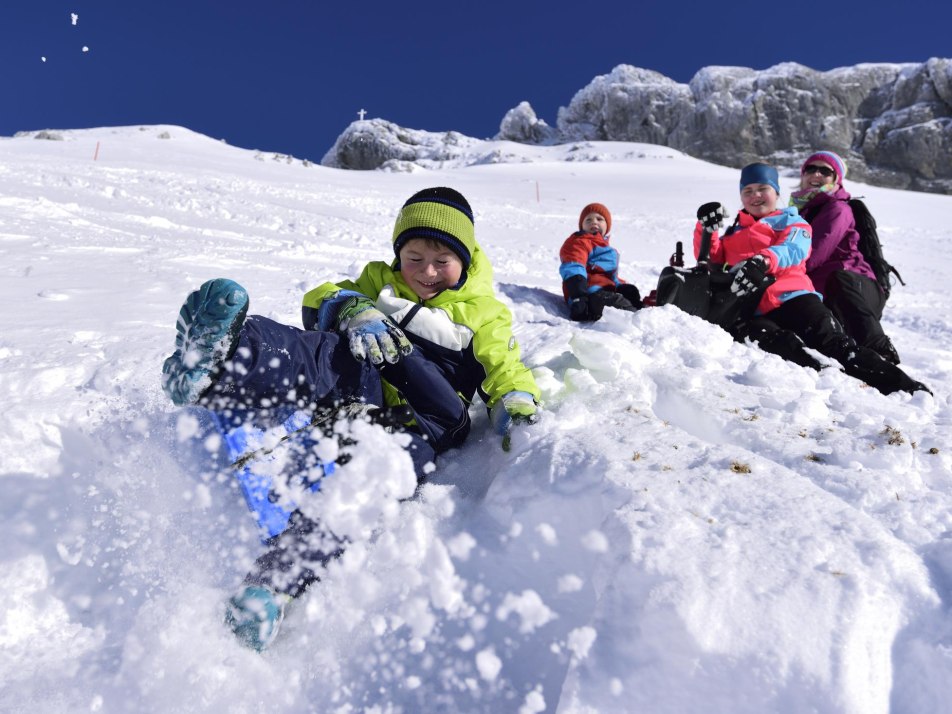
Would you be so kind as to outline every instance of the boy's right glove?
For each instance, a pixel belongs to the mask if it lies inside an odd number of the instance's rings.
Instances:
[[[368,358],[377,366],[385,361],[392,364],[398,362],[402,356],[409,355],[413,347],[400,328],[374,306],[373,302],[365,296],[352,296],[346,301],[338,312],[338,330],[347,335],[351,352],[357,360],[362,361]]]
[[[703,228],[708,231],[713,232],[720,230],[724,225],[727,216],[727,212],[723,205],[718,202],[710,202],[702,205],[697,211],[697,217]]]
[[[490,411],[490,418],[494,431],[503,438],[503,449],[509,451],[510,431],[513,423],[535,423],[538,419],[537,408],[534,398],[530,393],[519,391],[511,391],[500,398],[493,406]]]

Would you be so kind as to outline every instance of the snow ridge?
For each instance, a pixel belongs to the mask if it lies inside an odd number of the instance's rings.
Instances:
[[[588,141],[579,147],[591,160],[566,162],[567,147],[534,147],[524,163],[460,163],[410,172],[360,173],[268,160],[175,126],[60,131],[63,141],[36,141],[30,135],[0,141],[0,299],[0,399],[0,518],[6,527],[0,631],[0,711],[469,712],[941,712],[952,694],[949,593],[952,582],[952,311],[947,267],[930,257],[947,236],[951,198],[850,184],[874,210],[890,254],[909,284],[894,291],[884,320],[908,371],[936,393],[884,396],[833,369],[813,373],[731,340],[723,331],[671,308],[607,313],[598,324],[580,325],[564,319],[556,256],[584,204],[597,199],[611,208],[624,277],[649,290],[677,240],[689,240],[695,206],[716,198],[736,208],[736,172],[647,145]],[[194,411],[171,408],[159,389],[160,364],[172,347],[176,314],[186,293],[210,277],[228,276],[248,288],[253,312],[298,325],[301,294],[320,282],[355,276],[366,261],[388,255],[393,218],[407,196],[429,184],[456,186],[475,208],[477,236],[494,265],[499,295],[512,309],[519,344],[543,391],[545,410],[540,423],[514,431],[512,452],[504,453],[477,406],[471,441],[446,457],[418,499],[402,503],[413,471],[395,441],[373,426],[355,425],[359,445],[326,494],[306,507],[361,538],[313,589],[290,607],[281,637],[264,656],[241,648],[222,625],[223,603],[261,548],[250,517]]]

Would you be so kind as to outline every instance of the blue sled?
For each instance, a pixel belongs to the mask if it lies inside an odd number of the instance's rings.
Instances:
[[[311,422],[311,415],[302,411],[295,411],[280,425],[278,434],[267,435],[272,443],[278,442],[272,451],[264,448],[266,431],[249,423],[236,427],[228,427],[217,413],[210,412],[212,420],[226,447],[228,460],[233,465],[235,474],[247,504],[258,524],[263,542],[286,530],[292,513],[298,506],[286,498],[281,499],[274,488],[275,461],[280,457],[288,459],[278,474],[278,478],[286,478],[288,484],[294,483],[293,479],[308,491],[315,492],[320,490],[321,479],[335,472],[335,462],[324,463],[317,459],[313,448],[317,442],[311,436],[311,430],[306,428]]]

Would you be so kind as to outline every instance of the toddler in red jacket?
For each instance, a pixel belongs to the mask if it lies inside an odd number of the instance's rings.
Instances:
[[[628,283],[618,277],[619,253],[609,244],[612,224],[611,212],[602,203],[590,203],[583,208],[579,217],[578,230],[566,239],[560,251],[560,273],[563,283],[563,293],[568,306],[570,319],[577,321],[593,321],[601,318],[604,307],[609,306],[628,311],[636,311],[643,306],[639,291],[634,284]]]

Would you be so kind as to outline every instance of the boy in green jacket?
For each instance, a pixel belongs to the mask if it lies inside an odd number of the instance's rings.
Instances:
[[[477,393],[487,405],[494,430],[506,440],[513,421],[534,422],[540,392],[530,371],[525,367],[511,329],[511,313],[493,294],[491,265],[475,239],[473,213],[466,199],[453,189],[438,187],[418,191],[401,208],[393,233],[394,260],[369,262],[357,280],[323,284],[304,295],[302,330],[248,312],[248,295],[240,285],[224,278],[210,281],[188,297],[177,322],[176,350],[163,365],[163,388],[176,405],[201,405],[223,416],[252,412],[260,424],[282,404],[308,410],[358,401],[381,408],[408,407],[413,417],[406,429],[412,438],[409,449],[421,481],[425,466],[439,453],[462,444],[470,430],[469,404]],[[231,599],[228,620],[244,643],[261,651],[275,638],[285,603],[319,578],[315,571],[342,552],[343,543],[297,511],[287,530],[269,540],[270,550],[258,560],[242,591]]]

